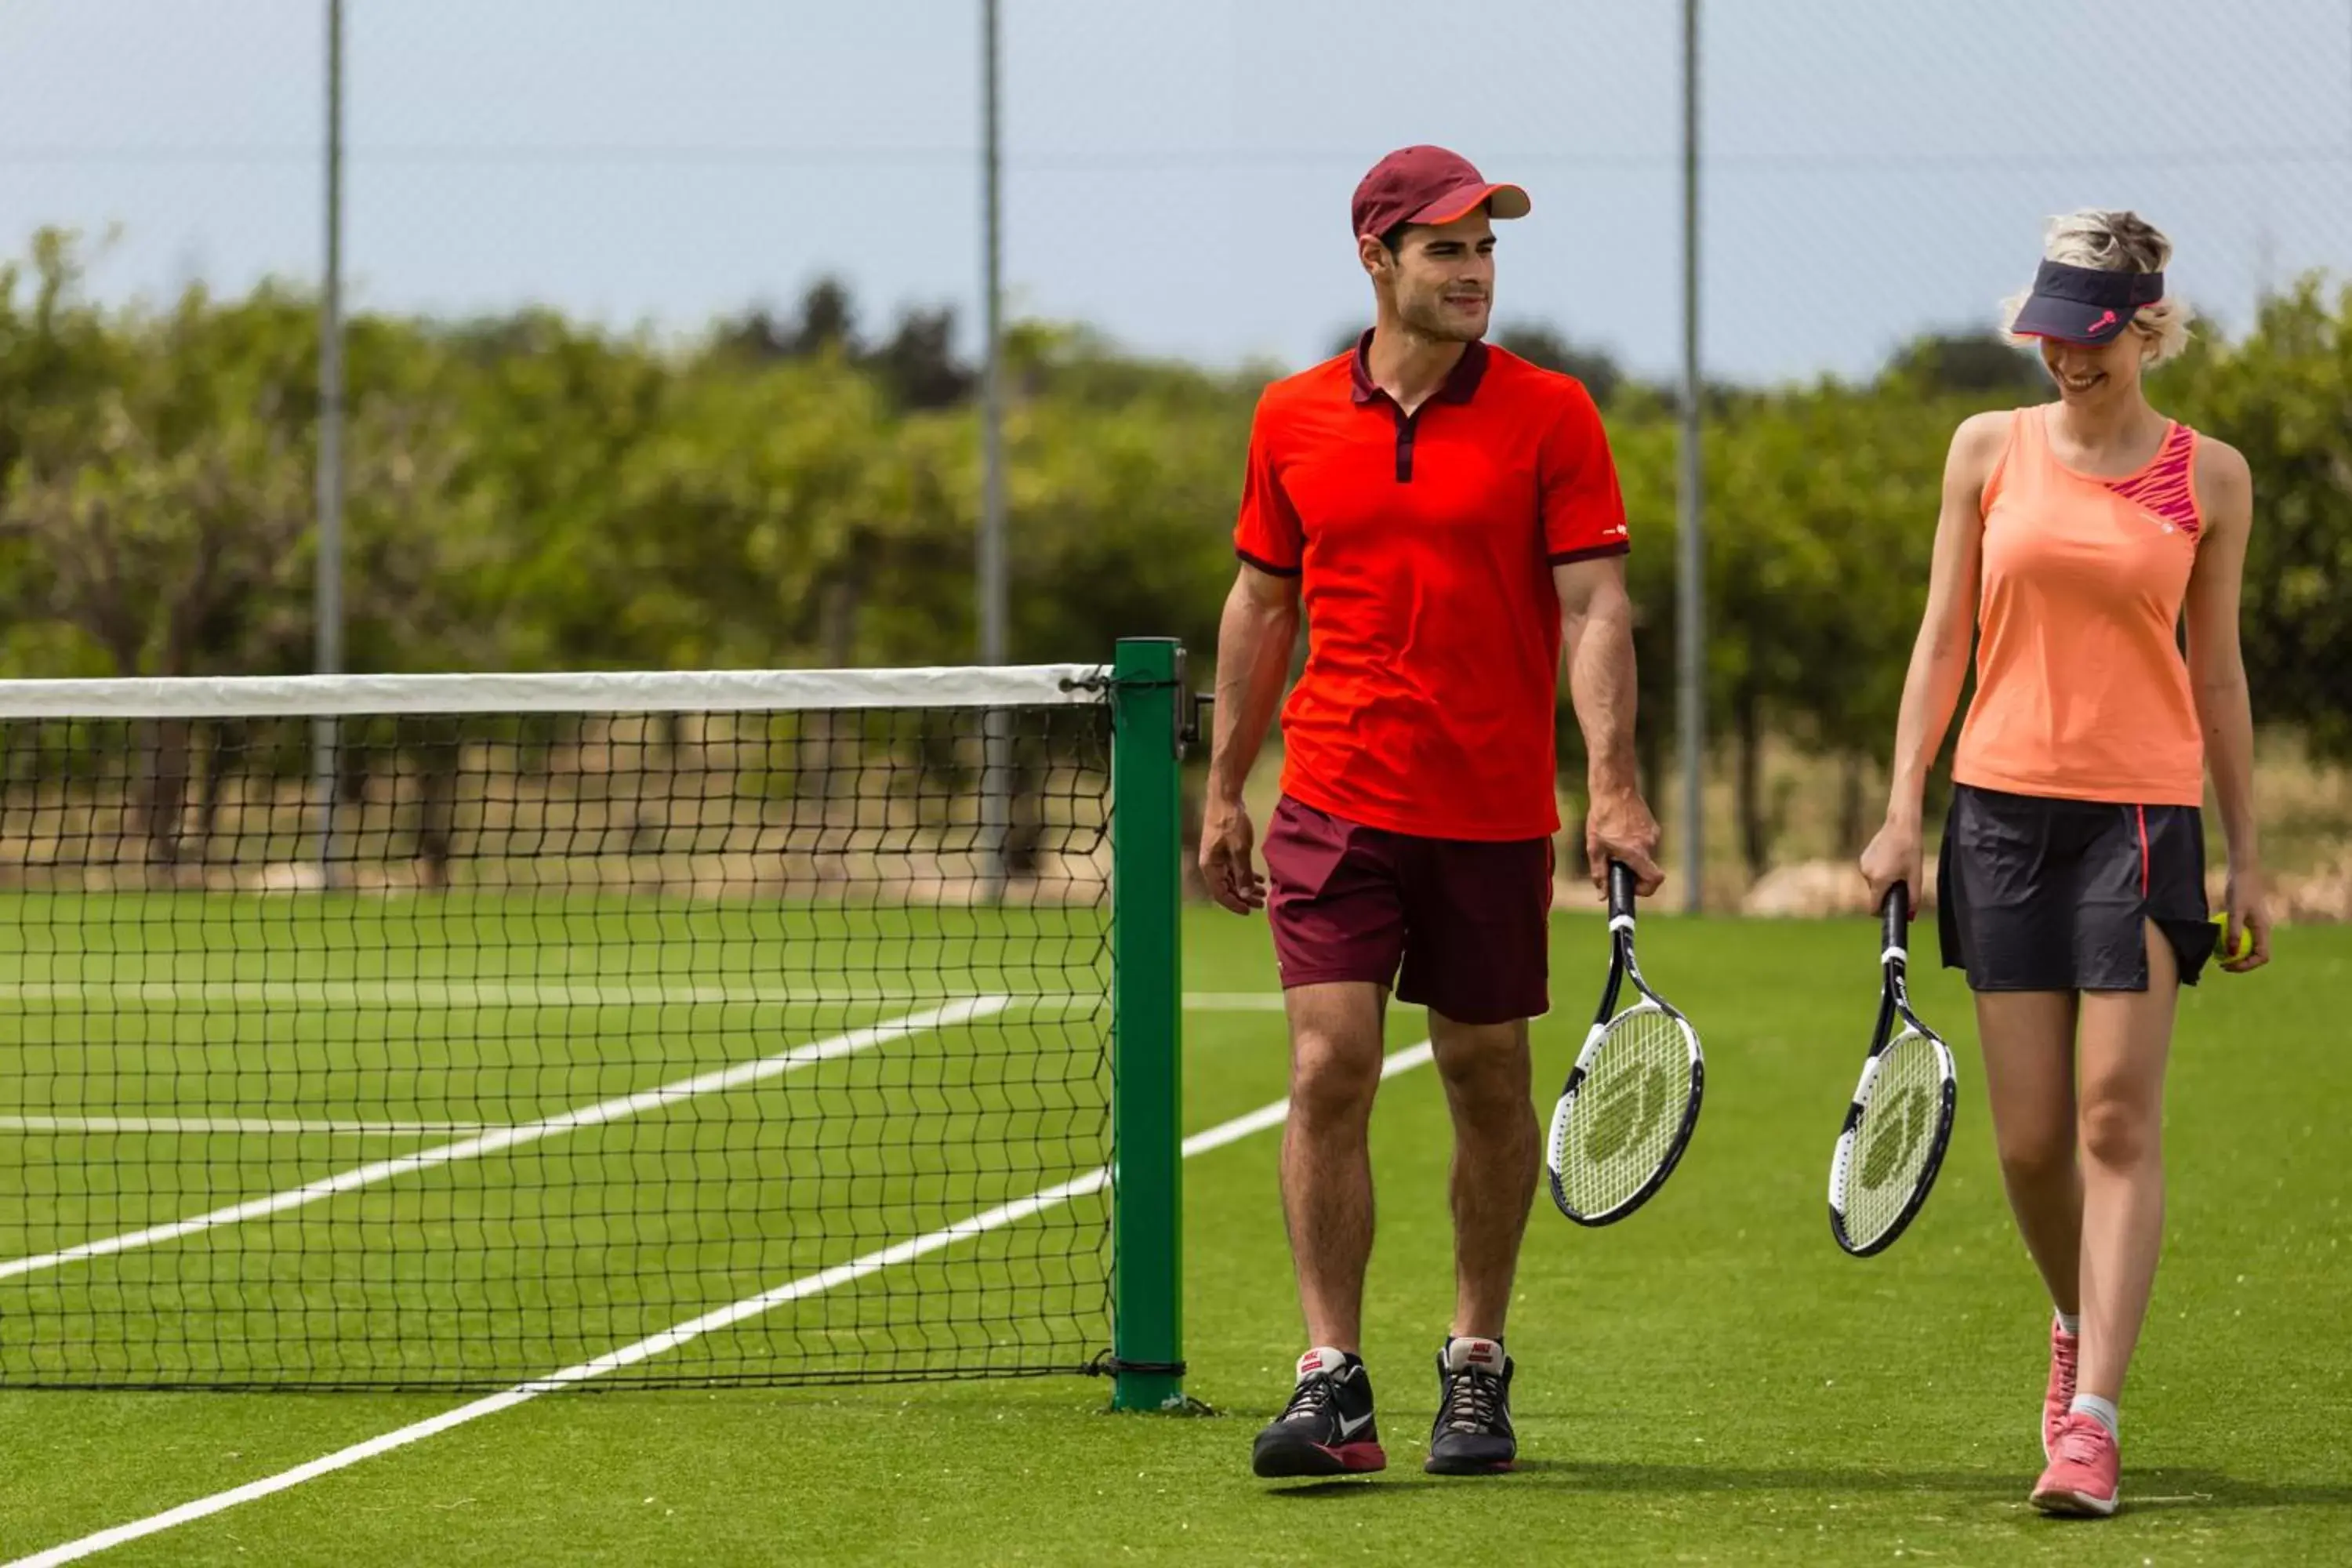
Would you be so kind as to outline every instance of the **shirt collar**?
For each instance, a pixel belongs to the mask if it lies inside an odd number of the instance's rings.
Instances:
[[[1475,394],[1486,368],[1490,353],[1484,341],[1474,341],[1466,345],[1464,353],[1430,400],[1439,402],[1467,405]],[[1351,397],[1357,405],[1368,404],[1387,396],[1370,377],[1368,357],[1374,332],[1369,329],[1360,335],[1350,361]]]

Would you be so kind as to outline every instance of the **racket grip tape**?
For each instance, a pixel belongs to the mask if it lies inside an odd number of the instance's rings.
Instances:
[[[1609,913],[1612,921],[1633,918],[1634,910],[1637,885],[1634,872],[1631,867],[1622,861],[1612,858],[1608,866],[1608,893]]]
[[[1904,950],[1907,948],[1907,933],[1909,916],[1909,894],[1906,882],[1897,881],[1890,888],[1882,909],[1883,929],[1883,950]]]

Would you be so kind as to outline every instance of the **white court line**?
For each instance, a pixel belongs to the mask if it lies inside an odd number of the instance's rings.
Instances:
[[[0,1131],[102,1134],[185,1133],[327,1134],[359,1137],[413,1137],[480,1133],[496,1130],[495,1124],[427,1121],[362,1121],[224,1116],[91,1116],[0,1115]]]
[[[259,1115],[154,1115],[147,1116],[0,1114],[0,1131],[101,1134],[194,1134],[313,1135],[389,1138],[468,1135],[499,1131],[512,1124],[456,1121],[365,1121],[278,1118]],[[1283,996],[1278,993],[1185,993],[1183,1007],[1195,1012],[1282,1011]],[[751,996],[732,993],[728,1000],[741,1005],[829,1005],[873,1003],[877,996],[819,996],[799,994]],[[1071,1003],[1082,1011],[1108,1005],[1107,1000],[1078,994],[1033,994],[1003,997],[1007,1009],[1024,1009],[1053,1002]],[[666,991],[658,994],[665,1001],[711,1002],[718,996],[698,990],[690,993]],[[909,993],[894,995],[895,1002],[920,999]],[[608,1000],[613,988],[575,988],[597,991]],[[282,986],[290,1003],[298,985]],[[303,1000],[317,999],[306,991]]]
[[[442,1008],[626,1008],[678,1005],[785,1008],[941,1003],[971,995],[971,991],[880,990],[833,992],[754,985],[566,983],[455,978],[439,980],[181,981],[129,978],[121,980],[0,982],[0,1005],[28,1008],[95,1002],[123,1008],[167,1010],[184,1006]],[[1282,1011],[1281,993],[1185,993],[1182,1005],[1192,1011]],[[1011,1006],[1108,1006],[1108,994],[1079,992],[1000,993]]]
[[[275,1215],[404,1175],[582,1129],[619,1121],[698,1096],[736,1089],[810,1065],[921,1032],[971,1021],[1004,1010],[1003,997],[974,997],[885,1023],[856,1029],[772,1056],[601,1102],[537,1121],[506,1128],[342,1172],[295,1188],[184,1219],[80,1244],[51,1253],[0,1263],[0,1279],[24,1276],[77,1261],[173,1241],[211,1229]]]
[[[1286,1011],[1286,1001],[1282,991],[1239,993],[1185,993],[1182,1005],[1189,1010],[1215,1012]]]
[[[774,1007],[907,1005],[969,997],[972,990],[829,992],[775,986],[646,983],[581,983],[454,977],[436,980],[320,979],[280,981],[215,981],[139,979],[0,983],[0,1004],[26,1006],[96,1002],[124,1008],[169,1009],[184,1005],[451,1009],[487,1007],[541,1008],[698,1005]],[[1036,994],[1039,998],[1062,1000],[1066,994]]]
[[[528,1382],[260,1479],[17,1560],[0,1568],[53,1568],[269,1496],[552,1392],[593,1379],[798,1299],[815,1295],[1102,1190],[1110,1178],[1107,1168],[1102,1168],[964,1219],[950,1226],[863,1256],[704,1315],[603,1356]],[[1186,1138],[1181,1153],[1188,1159],[1281,1123],[1287,1116],[1286,1098]],[[1390,1054],[1381,1064],[1383,1079],[1431,1061],[1433,1049],[1427,1041]]]

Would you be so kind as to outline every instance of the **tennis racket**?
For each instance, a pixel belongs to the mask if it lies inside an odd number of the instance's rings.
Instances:
[[[1889,893],[1883,911],[1882,991],[1872,1044],[1842,1127],[1831,1164],[1829,1205],[1832,1231],[1839,1246],[1855,1257],[1868,1257],[1886,1248],[1900,1236],[1926,1202],[1946,1152],[1954,1120],[1956,1088],[1953,1058],[1945,1042],[1917,1018],[1909,1003],[1906,985],[1908,889],[1899,882]]]
[[[1642,976],[1634,955],[1635,882],[1631,868],[1612,860],[1608,869],[1611,963],[1595,1020],[1565,1083],[1552,1116],[1548,1148],[1549,1183],[1555,1204],[1569,1219],[1591,1227],[1626,1217],[1656,1193],[1671,1174],[1691,1139],[1700,1111],[1705,1065],[1699,1038],[1686,1019],[1654,992]],[[1622,1012],[1615,1011],[1622,984],[1631,980],[1638,998]]]

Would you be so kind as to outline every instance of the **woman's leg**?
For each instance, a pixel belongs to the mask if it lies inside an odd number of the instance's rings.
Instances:
[[[2071,1316],[2078,1311],[2084,1188],[2076,1158],[2077,1118],[2074,1077],[2075,994],[2070,992],[1988,992],[1975,997],[1990,1107],[2004,1183],[2024,1243],[2043,1278],[2057,1310]]]
[[[2164,1199],[2161,1141],[2163,1086],[2179,994],[2178,967],[2170,945],[2152,923],[2146,927],[2149,981],[2145,992],[2085,992],[2081,1007],[2079,1110],[2083,1189],[2080,1274],[2082,1321],[2079,1391],[2113,1403],[2118,1399],[2147,1308],[2162,1239]]]

